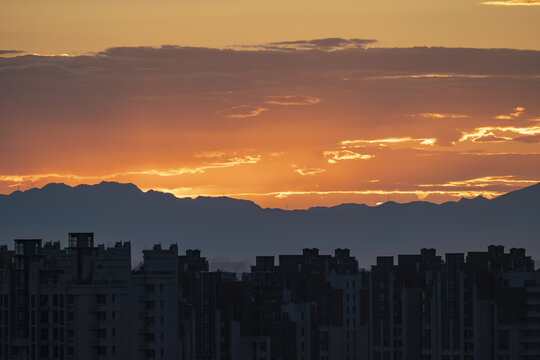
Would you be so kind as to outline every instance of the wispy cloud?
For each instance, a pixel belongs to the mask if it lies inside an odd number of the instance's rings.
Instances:
[[[461,142],[469,140],[477,143],[488,142],[493,142],[516,141],[527,142],[526,136],[535,136],[540,134],[540,126],[536,125],[537,126],[521,127],[514,127],[510,126],[506,127],[484,127],[476,128],[471,132],[462,132],[462,137],[458,140]]]
[[[331,190],[321,191],[317,190],[295,191],[286,191],[264,192],[259,193],[255,192],[229,193],[223,194],[201,193],[190,193],[186,191],[178,189],[170,189],[160,188],[155,190],[172,193],[176,196],[181,197],[190,197],[192,198],[200,196],[211,197],[219,197],[224,196],[236,198],[249,197],[274,197],[280,199],[288,198],[292,196],[311,195],[316,195],[320,196],[329,195],[379,195],[383,196],[396,195],[413,195],[420,199],[425,199],[431,195],[443,195],[460,198],[464,197],[469,198],[473,198],[479,196],[483,196],[487,198],[492,198],[504,194],[504,192],[483,190],[393,190]]]
[[[402,137],[397,138],[391,138],[373,139],[369,140],[365,139],[347,140],[342,140],[339,144],[345,147],[355,146],[369,144],[377,144],[381,145],[397,143],[412,142],[418,142],[422,145],[433,145],[437,142],[435,138],[420,138]]]
[[[358,160],[356,159],[366,160],[370,159],[374,157],[374,155],[364,154],[357,153],[349,150],[333,150],[329,151],[324,151],[323,154],[325,158],[327,158],[328,163],[334,164],[338,161],[345,160]]]
[[[458,114],[453,114],[433,113],[419,113],[417,114],[410,114],[410,116],[415,117],[427,118],[442,119],[448,118],[451,119],[459,119],[466,118],[470,117],[468,115]]]
[[[465,79],[469,78],[474,79],[479,79],[490,78],[494,75],[474,74],[460,74],[428,73],[426,74],[414,74],[396,75],[392,75],[370,76],[364,77],[365,80],[388,80],[411,79],[444,79],[448,78]]]
[[[198,174],[203,173],[208,170],[214,169],[229,168],[241,165],[251,164],[255,164],[261,161],[261,155],[248,155],[240,157],[234,157],[222,162],[214,162],[195,167],[185,167],[165,170],[153,169],[140,170],[119,172],[101,175],[85,175],[53,173],[30,174],[22,175],[0,175],[0,181],[5,182],[23,183],[24,182],[35,182],[43,180],[59,179],[77,181],[86,181],[109,180],[125,176],[151,176],[168,177],[179,176],[189,174]]]
[[[237,45],[234,47],[241,48],[259,50],[289,51],[298,50],[313,50],[332,51],[356,48],[363,48],[369,45],[377,42],[377,40],[369,39],[359,39],[355,38],[351,39],[337,38],[321,38],[323,39],[303,40],[284,41],[276,42],[272,42],[264,44],[250,45]]]
[[[300,175],[305,176],[314,175],[320,173],[322,173],[326,171],[326,169],[316,168],[298,168],[294,170],[294,171]]]
[[[518,118],[524,113],[525,109],[524,107],[515,107],[513,112],[507,115],[499,115],[495,116],[495,119],[502,120],[509,120]]]
[[[481,188],[490,186],[499,185],[522,187],[532,185],[540,182],[540,179],[518,179],[512,175],[506,175],[502,176],[489,176],[483,177],[464,180],[450,181],[445,183],[439,184],[424,184],[418,185],[421,187],[477,187]]]
[[[481,2],[482,5],[499,6],[540,6],[540,1],[538,0],[503,0],[499,1],[487,1]]]
[[[234,118],[239,119],[246,118],[255,117],[268,110],[267,108],[255,106],[247,105],[237,105],[226,111],[225,118]]]
[[[270,100],[265,101],[266,104],[286,106],[300,106],[311,105],[319,103],[321,99],[317,97],[307,96],[301,96],[288,95],[284,96],[270,96],[266,97]]]

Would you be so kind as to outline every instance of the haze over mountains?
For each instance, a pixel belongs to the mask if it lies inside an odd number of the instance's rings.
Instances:
[[[45,241],[60,241],[66,246],[68,232],[95,232],[96,243],[112,244],[116,241],[131,241],[133,262],[141,258],[141,250],[151,248],[154,243],[168,244],[177,242],[181,251],[196,247],[218,267],[236,269],[254,262],[256,255],[272,255],[301,252],[304,247],[318,247],[324,254],[340,247],[350,248],[363,268],[375,263],[376,256],[416,253],[423,247],[435,247],[440,255],[446,252],[484,251],[489,244],[499,244],[508,247],[524,247],[534,259],[540,259],[540,183],[490,200],[481,197],[442,204],[415,202],[404,204],[390,202],[374,207],[358,204],[344,204],[330,208],[320,207],[303,210],[264,209],[252,202],[228,198],[177,198],[172,195],[153,191],[143,192],[134,185],[108,182],[95,185],[81,185],[73,187],[62,184],[49,184],[42,188],[0,196],[0,243],[13,247],[14,238],[41,238]]]

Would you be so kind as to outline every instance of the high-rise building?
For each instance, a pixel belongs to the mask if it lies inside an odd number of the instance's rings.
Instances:
[[[397,265],[391,256],[379,256],[370,271],[360,270],[357,262],[347,249],[336,249],[333,256],[320,254],[318,249],[304,249],[301,254],[279,255],[277,264],[274,256],[258,256],[249,273],[238,274],[221,271],[209,271],[209,264],[199,250],[189,250],[179,256],[177,244],[164,249],[158,243],[150,250],[144,250],[141,263],[131,269],[131,243],[117,243],[110,247],[95,245],[93,233],[69,233],[67,247],[62,248],[59,242],[43,244],[40,239],[16,239],[14,251],[0,245],[0,359],[13,360],[94,359],[285,360],[291,359],[398,360],[411,359],[434,360],[527,360],[540,358],[540,272],[534,270],[534,263],[523,249],[512,249],[506,254],[502,246],[490,246],[486,252],[450,253],[439,257],[433,249],[422,249],[419,254],[397,256]]]

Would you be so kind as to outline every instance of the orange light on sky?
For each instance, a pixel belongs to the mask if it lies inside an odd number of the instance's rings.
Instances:
[[[540,181],[540,50],[539,2],[510,0],[481,2],[465,0],[438,2],[423,0],[374,2],[332,1],[182,1],[160,0],[150,3],[146,1],[5,1],[0,4],[0,194],[58,181],[72,185],[108,181],[133,182],[144,190],[156,189],[180,196],[228,196],[252,200],[263,206],[293,209],[358,201],[372,205],[388,200],[401,201],[425,200],[439,202],[482,195],[490,198]]]

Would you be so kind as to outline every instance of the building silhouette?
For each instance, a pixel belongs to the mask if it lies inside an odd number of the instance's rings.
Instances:
[[[42,244],[40,239],[16,239],[12,251],[6,245],[0,246],[0,359],[188,359],[199,360],[244,359],[248,360],[293,359],[401,360],[540,359],[540,273],[523,249],[511,249],[507,254],[502,246],[489,246],[487,252],[450,253],[442,257],[433,249],[422,249],[419,254],[394,257],[380,256],[370,270],[362,270],[348,249],[336,249],[334,255],[319,254],[319,249],[305,249],[299,254],[274,256],[257,256],[249,273],[238,274],[221,271],[209,271],[209,264],[199,250],[189,250],[179,256],[177,244],[163,249],[158,243],[150,250],[143,250],[143,261],[132,270],[130,242],[118,243],[111,247],[95,245],[93,233],[69,233],[67,247],[62,249],[59,242]]]

